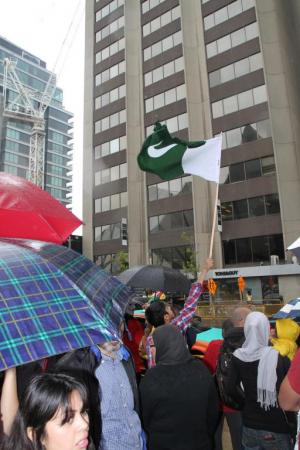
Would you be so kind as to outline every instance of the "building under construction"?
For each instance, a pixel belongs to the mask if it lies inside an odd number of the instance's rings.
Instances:
[[[10,85],[6,92],[6,99],[4,99],[4,72],[5,66],[4,62],[7,58],[14,63],[16,77],[20,82],[20,89],[24,88],[33,101],[34,108],[38,110],[40,100],[46,91],[48,82],[56,83],[54,74],[48,70],[44,61],[1,37],[0,38],[0,170],[17,175],[28,179],[30,147],[30,143],[34,122],[31,118],[29,110],[22,111],[22,106],[16,105],[9,116],[6,112],[7,102],[16,99],[20,94],[17,86]],[[72,186],[73,132],[73,114],[65,110],[63,106],[63,91],[55,85],[50,103],[43,114],[45,125],[43,132],[45,133],[44,143],[42,179],[41,185],[52,195],[66,206],[72,207]]]

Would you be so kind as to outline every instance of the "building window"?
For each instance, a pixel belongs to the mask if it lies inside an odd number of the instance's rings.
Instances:
[[[124,16],[122,16],[97,32],[95,37],[96,43],[100,41],[121,28],[124,27]]]
[[[100,170],[100,171],[95,172],[95,186],[99,185],[118,180],[122,178],[126,178],[127,176],[127,163],[123,163],[123,164]]]
[[[126,110],[122,110],[118,112],[95,122],[95,134],[99,133],[123,123],[126,122]]]
[[[262,85],[257,87],[223,99],[212,103],[212,112],[213,118],[216,118],[256,105],[267,101],[267,95],[266,86]]]
[[[257,122],[258,123],[247,124],[241,127],[225,131],[222,134],[222,149],[230,148],[236,146],[249,142],[270,137],[271,137],[271,128],[269,119]]]
[[[162,198],[167,198],[179,195],[186,194],[192,194],[192,176],[186,176],[184,177],[178,178],[174,180],[169,181],[151,185],[148,186],[148,201],[153,201],[158,200]]]
[[[127,144],[127,140],[126,136],[122,136],[110,141],[109,141],[95,147],[95,159],[97,159],[126,149]]]
[[[263,196],[259,196],[230,202],[225,202],[221,204],[222,218],[223,221],[232,220],[237,220],[250,217],[255,217],[264,215],[275,214],[280,214],[280,206],[277,192],[273,194]]]
[[[281,234],[278,235],[262,236],[225,241],[223,241],[223,247],[225,264],[252,263],[270,261],[270,255],[278,255],[280,260],[284,260],[284,252],[283,239]]]
[[[180,71],[184,70],[184,66],[183,57],[180,57],[167,63],[155,69],[144,74],[144,80],[145,86],[147,86],[157,82],[164,78],[165,78],[174,74]]]
[[[95,58],[96,64],[97,64],[117,53],[125,48],[125,38],[122,38],[117,41],[101,50],[102,51],[97,52]]]
[[[101,9],[96,12],[96,22],[101,20],[101,19],[105,17],[124,4],[124,0],[114,0],[112,1]]]
[[[178,18],[180,18],[180,6],[176,6],[176,7],[170,10],[158,17],[151,21],[147,23],[143,26],[143,37],[144,37],[153,32],[172,22]]]
[[[166,0],[147,0],[142,3],[142,12],[143,14],[147,12],[155,7],[160,4],[164,2]]]
[[[182,129],[188,128],[187,112],[182,114],[168,119],[163,121],[161,121],[161,123],[167,125],[169,132],[172,133],[178,131]],[[147,136],[153,133],[153,125],[146,127],[146,134]]]
[[[153,264],[158,265],[168,266],[177,269],[183,269],[186,262],[190,260],[190,256],[194,249],[190,246],[180,246],[174,247],[153,249],[151,250]]]
[[[121,238],[121,224],[119,223],[113,223],[115,224],[104,225],[96,227],[95,228],[95,240],[96,242],[101,241],[112,240]]]
[[[126,89],[125,85],[123,85],[101,95],[95,98],[95,108],[96,110],[101,108],[120,99],[125,97],[126,95]]]
[[[182,211],[165,214],[162,215],[149,217],[149,227],[150,233],[153,233],[161,231],[168,231],[174,229],[180,229],[189,227],[193,227],[194,223],[193,214],[193,210],[188,210],[186,211]]]
[[[175,102],[185,98],[186,96],[186,89],[185,84],[183,84],[162,93],[149,98],[145,100],[145,109],[146,113],[150,112],[154,110]]]
[[[273,156],[247,161],[240,163],[234,164],[221,168],[220,180],[220,184],[225,184],[237,182],[242,181],[256,177],[265,176],[276,173],[275,161]]]
[[[183,32],[179,31],[158,42],[144,49],[144,61],[146,61],[180,44],[181,44],[182,40],[182,33]]]
[[[210,58],[214,56],[230,49],[258,36],[259,35],[257,22],[253,22],[247,26],[242,28],[219,39],[211,42],[206,45],[207,58]]]
[[[97,86],[104,83],[104,82],[108,81],[125,72],[125,61],[123,61],[119,63],[102,72],[98,73],[95,78],[95,85]]]

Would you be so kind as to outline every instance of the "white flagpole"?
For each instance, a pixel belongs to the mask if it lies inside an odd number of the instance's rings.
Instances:
[[[216,221],[217,213],[217,208],[219,189],[219,183],[217,183],[216,188],[216,193],[214,207],[213,220],[211,236],[209,254],[209,258],[212,258],[212,254],[214,238]],[[219,169],[220,171],[221,159],[221,155],[220,157],[219,165]],[[221,133],[221,139],[222,137],[222,131]]]
[[[217,207],[219,188],[219,183],[217,183],[216,188],[216,194],[214,206],[213,222],[212,227],[211,238],[210,243],[209,258],[212,258],[212,254],[214,238],[215,229],[217,213]]]

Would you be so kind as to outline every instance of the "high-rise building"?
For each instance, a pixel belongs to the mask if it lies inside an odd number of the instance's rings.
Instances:
[[[7,58],[16,61],[16,72],[22,84],[38,97],[44,92],[49,78],[52,74],[47,68],[44,61],[0,36],[0,158],[0,170],[27,178],[29,166],[29,147],[32,123],[25,119],[23,121],[6,117],[3,113],[4,102],[3,93],[4,59]],[[63,103],[63,91],[57,86],[53,98],[45,113],[45,144],[44,167],[44,188],[66,206],[72,207],[72,163],[73,145],[72,141],[73,121],[73,114],[65,110]],[[9,94],[12,98],[17,95],[17,90],[11,87]]]
[[[194,249],[198,262],[208,255],[216,186],[196,177],[186,176],[167,182],[151,174],[145,174],[139,170],[136,159],[145,137],[150,134],[156,121],[167,123],[170,133],[183,139],[198,140],[223,132],[222,168],[219,195],[222,217],[222,231],[215,234],[214,257],[218,269],[210,274],[219,280],[218,296],[232,299],[238,290],[236,276],[243,275],[253,298],[264,299],[282,296],[287,300],[290,295],[298,295],[300,286],[300,265],[290,263],[285,248],[298,237],[300,229],[300,142],[299,135],[300,104],[298,66],[300,10],[298,1],[256,0],[86,0],[85,118],[84,141],[84,223],[83,248],[85,253],[103,266],[113,269],[114,254],[128,250],[130,265],[148,263],[165,264],[182,269]]]

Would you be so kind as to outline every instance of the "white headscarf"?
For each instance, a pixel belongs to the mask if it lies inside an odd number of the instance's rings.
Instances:
[[[259,360],[257,382],[257,400],[261,407],[267,410],[272,406],[277,406],[277,394],[276,390],[277,376],[276,370],[278,361],[278,352],[273,348],[268,346],[270,326],[267,318],[262,312],[251,312],[246,318],[244,327],[245,341],[241,348],[237,349],[234,354],[237,358],[245,362],[251,362]]]

